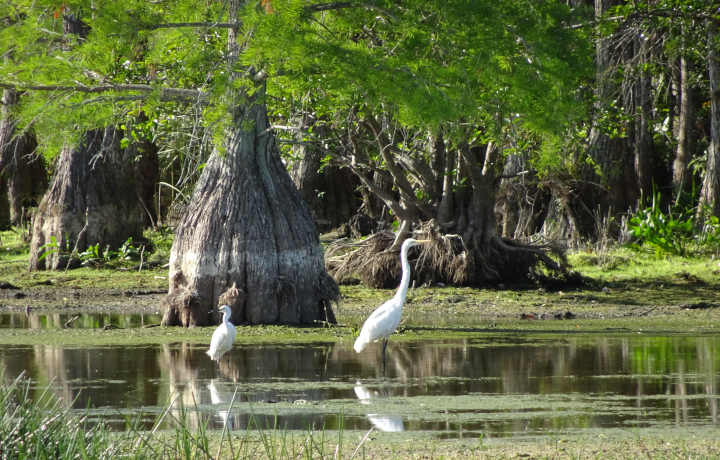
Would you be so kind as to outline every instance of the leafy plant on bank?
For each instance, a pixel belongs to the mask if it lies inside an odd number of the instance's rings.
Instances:
[[[690,205],[686,206],[672,205],[668,206],[667,213],[663,212],[660,206],[661,195],[658,193],[653,196],[652,205],[644,209],[639,209],[628,221],[628,227],[632,235],[643,243],[653,247],[658,258],[666,253],[682,256],[715,252],[720,249],[720,223],[717,217],[712,214],[708,205],[701,203],[696,206]]]
[[[65,238],[66,242],[64,246],[59,242],[55,236],[50,236],[51,242],[44,245],[39,249],[43,252],[39,259],[41,260],[50,254],[56,253],[62,256],[66,256],[80,261],[82,266],[99,265],[116,261],[129,261],[139,259],[142,249],[134,245],[131,237],[120,247],[118,251],[112,251],[108,244],[103,251],[99,245],[91,245],[84,251],[79,253],[70,249],[70,243],[68,237]]]

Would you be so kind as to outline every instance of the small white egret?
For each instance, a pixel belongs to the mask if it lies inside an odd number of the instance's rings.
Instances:
[[[212,310],[210,313],[223,313],[223,321],[214,332],[211,340],[210,349],[206,352],[211,358],[213,360],[217,361],[218,367],[220,357],[229,351],[235,339],[236,333],[235,327],[229,320],[232,312],[229,306],[225,305],[220,307],[216,310]]]
[[[403,306],[406,296],[409,284],[410,276],[410,268],[407,258],[407,254],[410,247],[430,242],[430,240],[422,240],[408,239],[402,244],[401,251],[402,279],[396,295],[378,308],[371,315],[365,322],[359,335],[354,345],[355,352],[359,353],[371,342],[383,339],[382,350],[382,355],[383,369],[385,362],[385,353],[389,338],[399,325]]]

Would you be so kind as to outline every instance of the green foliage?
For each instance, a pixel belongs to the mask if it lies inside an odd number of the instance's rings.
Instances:
[[[122,146],[127,147],[132,140],[152,138],[174,162],[174,154],[183,162],[196,138],[212,139],[220,150],[232,118],[227,115],[236,102],[228,96],[231,86],[238,93],[256,94],[264,85],[245,78],[260,70],[266,71],[271,116],[287,125],[291,115],[305,109],[316,117],[344,118],[351,113],[360,119],[367,113],[386,113],[407,127],[434,132],[441,125],[452,142],[474,137],[465,126],[478,126],[483,140],[526,152],[550,138],[534,136],[535,132],[564,134],[568,123],[583,116],[586,106],[577,83],[592,76],[592,48],[586,28],[567,27],[588,17],[589,9],[572,9],[565,2],[536,0],[427,2],[416,0],[400,3],[388,1],[312,13],[307,9],[324,1],[273,0],[271,12],[258,1],[246,3],[238,36],[244,47],[232,81],[225,62],[228,29],[216,27],[158,27],[166,24],[196,22],[210,24],[228,20],[225,2],[198,3],[188,0],[108,2],[77,0],[60,4],[46,0],[22,0],[0,7],[8,26],[0,29],[0,54],[13,57],[0,62],[0,82],[23,87],[33,85],[65,87],[63,91],[27,91],[16,110],[23,128],[32,125],[40,135],[40,149],[50,158],[79,139],[79,132],[110,123],[124,124],[142,110],[150,119],[127,132]],[[187,104],[160,101],[158,94],[163,88],[199,89],[208,94],[207,104],[189,109]],[[137,91],[79,92],[68,87],[110,85],[152,85],[158,92],[140,102]],[[82,38],[63,34],[63,14],[76,14],[89,24],[89,36]],[[204,160],[196,159],[188,169],[195,170]],[[211,134],[197,133],[200,122]],[[555,157],[548,163],[561,164]]]
[[[66,234],[66,243],[65,247],[62,246],[54,235],[50,235],[51,243],[47,243],[40,248],[43,252],[38,259],[41,260],[51,254],[70,255],[69,240]]]
[[[144,231],[144,236],[149,242],[150,240],[153,250],[152,258],[157,258],[160,256],[165,259],[169,258],[170,251],[173,243],[173,231],[167,228],[159,228],[155,229],[148,229]]]
[[[227,40],[227,29],[202,27],[155,28],[159,23],[216,22],[224,5],[215,2],[199,7],[197,3],[186,0],[173,0],[156,4],[135,0],[120,3],[79,0],[69,2],[21,1],[0,7],[7,22],[0,30],[0,53],[9,58],[0,61],[0,82],[20,87],[41,86],[48,90],[26,92],[15,110],[22,128],[33,127],[39,134],[40,149],[48,157],[56,156],[64,146],[76,143],[84,130],[112,123],[123,124],[128,117],[141,110],[160,121],[169,118],[180,104],[160,101],[156,94],[139,101],[137,91],[108,91],[100,93],[73,91],[74,87],[95,87],[113,84],[151,85],[159,91],[164,87],[201,89],[213,94],[222,94],[227,77],[221,63]],[[84,37],[63,34],[63,16],[69,14],[81,18],[88,26],[88,35]],[[178,126],[156,126],[152,128],[158,137],[169,139]]]
[[[303,9],[307,2],[287,0],[272,2],[276,13],[270,16],[252,9],[244,20],[254,31],[250,46],[244,55],[244,63],[268,69],[278,77],[269,82],[268,92],[288,100],[301,100],[321,116],[354,109],[361,116],[363,112],[391,111],[401,124],[433,130],[445,123],[465,122],[498,129],[507,114],[522,114],[526,130],[555,130],[583,106],[575,91],[578,79],[589,76],[591,67],[590,48],[579,31],[563,26],[577,19],[579,13],[560,3],[517,0],[508,2],[473,2],[459,1],[438,3],[417,1],[407,3],[379,2],[372,7],[346,9],[310,20]]]
[[[683,256],[688,255],[710,253],[720,249],[720,223],[717,217],[712,215],[708,207],[704,205],[681,207],[677,205],[668,207],[667,214],[660,207],[660,192],[653,196],[652,206],[644,209],[640,209],[628,220],[628,226],[634,236],[653,248],[659,257],[666,253]]]
[[[66,235],[64,247],[54,235],[50,237],[51,242],[44,245],[38,250],[42,252],[39,258],[40,261],[51,254],[56,254],[69,257],[80,261],[82,266],[100,266],[107,263],[124,261],[139,260],[141,252],[140,245],[134,246],[131,237],[116,251],[110,250],[110,246],[107,244],[104,250],[98,244],[94,245],[89,245],[85,251],[79,253],[70,248],[70,242]],[[146,252],[149,256],[150,251]]]

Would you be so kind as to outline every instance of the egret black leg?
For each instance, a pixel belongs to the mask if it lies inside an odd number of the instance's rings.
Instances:
[[[388,343],[389,339],[383,339],[382,352],[382,358],[383,370],[385,366],[385,358],[386,350]]]

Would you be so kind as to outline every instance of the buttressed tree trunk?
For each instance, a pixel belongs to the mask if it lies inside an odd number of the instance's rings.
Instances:
[[[716,48],[716,38],[718,31],[718,21],[708,20],[708,67],[711,105],[710,109],[711,115],[711,140],[707,156],[707,166],[701,194],[701,203],[709,205],[713,215],[720,217],[720,54]]]
[[[233,100],[232,123],[226,130],[222,148],[215,151],[204,168],[186,211],[176,230],[170,258],[170,278],[169,295],[160,303],[164,311],[163,325],[208,325],[214,320],[207,311],[226,303],[232,310],[231,322],[236,323],[265,324],[278,322],[310,323],[316,320],[336,321],[330,304],[340,296],[337,285],[325,271],[323,250],[309,209],[300,196],[281,160],[274,136],[270,130],[264,98],[264,85],[260,82],[251,96],[243,88],[227,95]],[[236,61],[239,52],[235,30],[229,29],[229,68]],[[232,0],[229,9],[231,21],[236,19],[238,1]]]
[[[135,241],[142,240],[143,212],[135,192],[133,177],[127,174],[123,153],[120,146],[121,132],[113,126],[91,129],[83,133],[78,144],[64,147],[57,162],[55,175],[33,218],[33,229],[29,270],[66,268],[78,262],[69,255],[82,252],[92,245],[100,246],[98,251],[115,250],[130,238]],[[90,30],[85,22],[66,8],[63,18],[63,28],[65,35],[65,46],[70,49],[85,38]],[[42,256],[49,249],[59,249],[47,246],[53,243],[52,237],[63,251]]]
[[[538,245],[521,243],[499,234],[496,214],[495,172],[501,151],[491,143],[471,146],[468,142],[447,143],[446,147],[430,146],[432,154],[405,152],[397,144],[408,144],[408,139],[399,136],[392,141],[369,114],[364,116],[369,128],[367,135],[373,134],[379,151],[392,151],[398,161],[393,163],[386,158],[385,165],[391,165],[384,175],[394,185],[389,193],[381,188],[355,164],[346,162],[363,184],[389,207],[397,218],[397,233],[379,232],[356,245],[360,248],[347,252],[347,242],[336,242],[328,248],[328,266],[336,280],[342,282],[352,275],[358,275],[364,284],[375,287],[397,286],[400,270],[397,254],[393,252],[411,231],[420,232],[435,243],[424,246],[421,257],[409,256],[415,275],[421,283],[440,281],[457,285],[480,285],[503,282],[544,282],[545,276],[538,269],[540,265],[559,276],[562,282],[577,282],[566,269],[561,248],[554,244]],[[362,160],[370,157],[359,150],[352,150],[352,155]],[[549,253],[554,253],[561,259],[559,264],[550,258]],[[435,155],[443,155],[442,161],[432,157],[432,163],[423,162]],[[411,132],[409,137],[420,138]],[[409,177],[414,182],[408,187]],[[398,192],[403,188],[409,192]],[[420,197],[431,197],[424,201]]]
[[[7,197],[9,204],[9,216],[11,224],[20,225],[23,220],[30,222],[27,208],[36,207],[48,187],[47,174],[43,158],[36,153],[37,143],[35,136],[31,132],[18,133],[16,129],[16,122],[10,114],[10,108],[17,103],[17,95],[13,90],[5,89],[2,100],[2,108],[3,116],[0,122],[0,168],[7,184]]]
[[[459,153],[468,169],[468,173],[472,183],[472,190],[466,210],[467,216],[467,226],[462,232],[463,239],[468,246],[475,248],[474,266],[471,279],[465,280],[473,284],[479,284],[489,281],[499,281],[514,282],[527,280],[531,271],[540,261],[548,267],[559,268],[557,264],[548,257],[544,248],[522,244],[499,235],[495,213],[494,184],[495,175],[493,170],[499,152],[491,143],[485,147],[460,148]]]
[[[54,236],[59,246],[68,252],[82,252],[92,245],[98,245],[102,251],[108,246],[114,251],[130,238],[137,241],[142,239],[143,215],[134,190],[133,178],[124,174],[123,157],[120,147],[121,133],[112,126],[104,128],[86,131],[79,145],[64,148],[58,160],[55,175],[33,219],[33,231],[29,270],[65,268],[71,261],[67,254],[52,253],[40,260]]]

